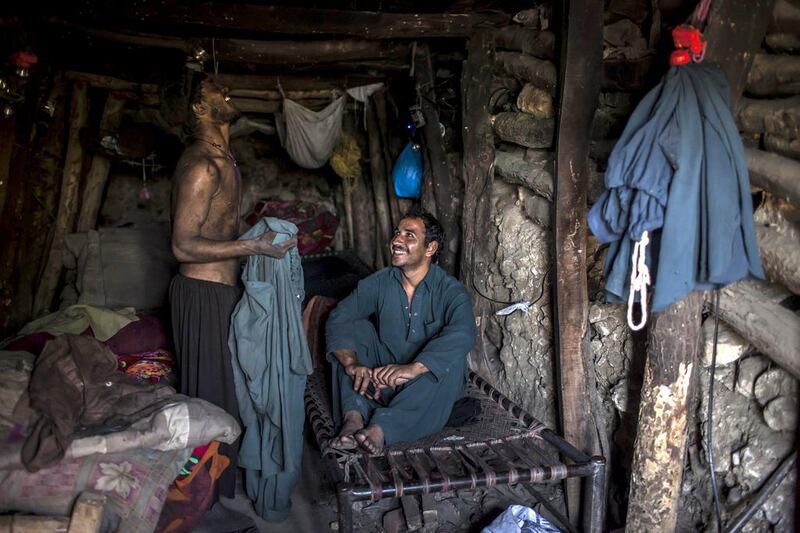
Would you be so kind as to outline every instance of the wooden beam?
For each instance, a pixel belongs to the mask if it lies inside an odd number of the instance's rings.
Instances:
[[[161,23],[198,26],[212,30],[223,29],[271,34],[312,35],[340,35],[370,39],[411,39],[445,37],[465,37],[478,27],[498,27],[509,23],[510,15],[499,11],[479,11],[460,13],[393,13],[260,5],[241,3],[227,3],[223,5],[213,2],[187,5],[173,2],[165,9],[153,10],[151,6],[132,4],[130,10],[135,20],[156,20]]]
[[[97,153],[93,156],[91,166],[86,177],[77,225],[76,232],[84,232],[95,228],[111,166],[111,160],[101,153]],[[116,93],[110,93],[107,98],[99,126],[99,135],[103,136],[116,134],[120,126],[125,105],[125,100],[116,95]]]
[[[348,87],[356,87],[385,81],[385,77],[361,75],[349,75],[345,76],[282,74],[273,76],[253,74],[238,74],[220,73],[212,76],[219,83],[233,91],[240,90],[278,91],[278,82],[286,92],[299,91],[324,90],[343,90]]]
[[[757,54],[753,59],[751,67],[746,79],[746,91],[751,94],[761,96],[781,96],[794,95],[800,93],[800,57],[791,55],[781,55]]]
[[[155,84],[148,84],[133,82],[110,76],[78,71],[67,71],[65,75],[66,79],[70,81],[79,81],[94,87],[100,88],[112,91],[121,91],[146,94],[158,94],[159,90],[159,86]]]
[[[535,56],[544,59],[552,59],[555,54],[555,36],[552,32],[535,30],[517,26],[508,26],[497,29],[494,34],[496,48],[500,49],[516,51]]]
[[[580,450],[591,455],[601,453],[601,445],[592,394],[594,373],[588,337],[588,286],[586,260],[587,240],[587,219],[588,161],[591,123],[598,103],[602,76],[603,4],[590,0],[572,0],[562,5],[562,15],[558,118],[555,161],[554,222],[553,227],[555,296],[554,303],[555,357],[561,428],[564,438]],[[580,482],[574,480],[566,483],[567,507],[571,521],[577,523],[581,507]],[[582,506],[591,504],[583,500]]]
[[[451,173],[443,142],[435,90],[435,78],[429,49],[426,43],[417,44],[415,61],[416,69],[416,89],[426,121],[423,131],[425,151],[431,172],[432,187],[436,206],[437,216],[445,232],[447,241],[440,257],[439,263],[449,274],[457,273],[458,247],[460,240],[459,222],[453,207],[455,195],[459,193]]]
[[[495,132],[500,139],[530,148],[550,148],[553,144],[555,122],[553,118],[540,119],[528,113],[502,112],[492,117],[492,123]]]
[[[800,317],[791,311],[765,296],[767,287],[764,283],[756,281],[740,281],[721,290],[719,308],[714,308],[712,300],[710,307],[715,313],[761,352],[796,378],[800,380]]]
[[[625,532],[660,531],[676,531],[679,497],[684,472],[692,376],[696,363],[700,340],[703,295],[694,291],[662,312],[654,314],[649,325],[648,348],[631,473],[629,504]]]
[[[392,176],[395,160],[390,148],[389,141],[390,141],[387,115],[385,91],[379,91],[373,95],[373,100],[375,104],[378,127],[383,154],[383,159],[387,180],[387,191],[391,213],[391,218],[392,228],[396,227],[405,213],[401,208],[399,199],[396,194],[393,185]]]
[[[747,133],[768,133],[790,138],[800,138],[800,95],[783,99],[758,99],[742,98],[737,109],[736,119],[740,130]]]
[[[543,165],[536,165],[526,162],[520,155],[503,151],[497,151],[495,154],[494,167],[497,175],[501,177],[506,181],[510,183],[523,186],[540,196],[548,200],[553,200],[553,174]]]
[[[368,101],[367,131],[369,154],[369,163],[372,180],[373,196],[376,208],[377,228],[376,236],[378,240],[376,248],[376,259],[380,259],[384,266],[390,264],[390,253],[389,242],[392,237],[392,223],[388,198],[386,168],[383,160],[381,140],[375,103],[370,97]]]
[[[56,77],[47,100],[54,105],[53,117],[45,124],[40,123],[39,132],[42,136],[32,155],[32,167],[27,176],[28,187],[23,204],[24,222],[19,240],[23,245],[17,254],[15,269],[18,273],[18,277],[12,289],[14,296],[13,305],[7,314],[11,330],[31,320],[34,299],[47,251],[49,240],[58,209],[58,201],[64,155],[64,147],[67,135],[66,122],[68,104],[65,100],[65,81],[63,77]],[[6,324],[0,324],[1,329]]]
[[[774,8],[768,28],[769,33],[780,33],[800,34],[800,5],[796,1],[786,0],[776,0]]]
[[[751,184],[764,190],[776,197],[788,202],[796,207],[800,207],[800,182],[797,178],[800,174],[800,162],[780,155],[745,147],[745,152]]]
[[[69,126],[69,135],[63,173],[60,198],[50,249],[43,269],[40,283],[36,293],[33,309],[34,317],[50,310],[57,288],[62,268],[62,253],[65,235],[72,231],[77,216],[80,179],[84,153],[80,141],[79,135],[87,120],[88,112],[87,84],[83,82],[74,82],[72,89]]]
[[[213,46],[218,61],[279,66],[314,65],[355,61],[386,60],[388,65],[391,61],[404,63],[410,47],[404,43],[385,41],[377,42],[359,39],[303,41],[273,41],[220,38],[212,40],[208,38],[198,39],[187,39],[156,34],[147,34],[121,30],[100,29],[50,18],[51,24],[73,30],[96,38],[128,45],[179,51],[190,55],[199,47],[210,53]]]
[[[471,295],[479,338],[483,340],[487,322],[491,314],[491,303],[480,295],[476,286],[486,293],[486,280],[488,273],[486,262],[489,258],[489,241],[485,236],[492,226],[492,205],[491,198],[495,152],[494,138],[489,111],[489,102],[491,94],[491,81],[494,68],[494,40],[490,32],[485,30],[476,33],[468,39],[467,56],[462,72],[461,86],[462,92],[462,128],[463,150],[462,171],[465,187],[462,216],[464,235],[462,247],[461,278]],[[482,352],[484,343],[480,341],[471,354],[472,367],[478,370],[486,377],[491,377],[491,369],[484,363],[488,360]]]
[[[764,148],[769,151],[785,156],[792,159],[800,161],[800,137],[796,138],[789,138],[771,134],[765,134],[763,137]]]
[[[16,129],[17,131],[16,115],[10,117],[0,118],[0,213],[2,213],[5,202],[7,189],[9,182],[11,158],[16,139]]]
[[[768,225],[756,225],[756,231],[762,263],[768,279],[773,282],[779,283],[795,294],[800,295],[800,244],[795,236],[788,235]]]
[[[496,59],[499,66],[506,74],[513,76],[521,80],[529,82],[553,95],[556,95],[556,68],[552,61],[538,59],[532,56],[526,54],[514,52],[496,52]]]
[[[756,51],[760,49],[772,11],[775,0],[728,0],[724,2],[713,2],[710,11],[707,26],[704,33],[708,43],[705,60],[719,65],[725,73],[731,88],[731,106],[735,111],[739,99],[743,94],[750,66]]]

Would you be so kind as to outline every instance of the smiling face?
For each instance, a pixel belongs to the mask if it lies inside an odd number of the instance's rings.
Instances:
[[[435,254],[438,246],[438,242],[434,241],[425,246],[425,228],[423,220],[419,218],[403,218],[395,230],[393,238],[390,243],[392,265],[398,267],[414,268],[426,264],[430,265],[432,258]]]

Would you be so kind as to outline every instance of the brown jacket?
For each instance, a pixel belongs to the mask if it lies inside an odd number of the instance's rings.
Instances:
[[[174,389],[162,384],[142,384],[117,371],[117,358],[107,347],[91,337],[70,335],[62,335],[48,342],[35,364],[28,390],[30,405],[39,416],[34,423],[22,449],[22,461],[27,470],[33,472],[58,462],[63,456],[71,441],[76,437],[121,429],[153,411],[150,407],[163,405],[164,398],[174,394]]]

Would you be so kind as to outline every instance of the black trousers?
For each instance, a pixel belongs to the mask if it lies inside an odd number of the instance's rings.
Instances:
[[[180,392],[188,396],[200,398],[220,407],[240,422],[232,370],[231,357],[228,345],[228,336],[231,313],[241,297],[241,289],[234,286],[176,275],[170,285],[170,299],[173,333],[180,380]],[[234,498],[238,460],[239,440],[232,445],[221,444],[220,453],[230,458],[231,464],[223,473],[218,483],[219,495]]]

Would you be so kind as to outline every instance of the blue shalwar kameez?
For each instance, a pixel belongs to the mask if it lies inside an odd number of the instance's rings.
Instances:
[[[305,379],[313,370],[302,322],[301,305],[304,297],[303,274],[297,249],[293,248],[282,260],[259,255],[249,257],[242,277],[244,294],[233,312],[229,338],[239,410],[245,428],[239,456],[239,465],[246,470],[245,489],[259,515],[267,521],[281,521],[288,515],[291,504],[290,495],[300,473],[303,445]],[[271,230],[278,234],[273,242],[277,244],[293,237],[298,231],[294,224],[273,218],[264,218],[240,239],[253,239]]]
[[[360,281],[355,291],[340,303],[331,314],[326,326],[328,359],[333,365],[333,391],[334,411],[340,423],[343,412],[358,410],[368,424],[378,424],[383,430],[386,444],[415,440],[441,430],[447,421],[454,403],[463,396],[467,366],[467,356],[475,341],[475,321],[469,296],[462,284],[435,265],[431,265],[429,272],[416,289],[410,305],[402,285],[400,269],[394,267],[386,268]],[[383,389],[379,402],[353,392],[353,382],[333,354],[337,349],[351,349],[356,352],[359,364],[372,368],[391,364],[407,364],[415,361],[424,364],[430,371],[403,385],[392,389]]]

